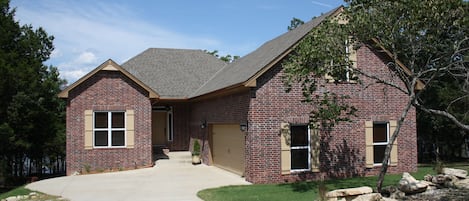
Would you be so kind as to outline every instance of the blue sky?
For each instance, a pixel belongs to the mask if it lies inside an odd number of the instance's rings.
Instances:
[[[16,19],[22,24],[32,24],[34,28],[42,27],[51,35],[55,37],[54,43],[55,49],[47,64],[57,66],[62,77],[70,83],[75,81],[108,59],[112,59],[118,63],[122,63],[148,48],[181,48],[185,49],[218,50],[221,56],[227,54],[243,56],[254,50],[264,43],[287,31],[290,20],[294,17],[307,21],[342,4],[342,0],[229,0],[225,1],[205,0],[146,0],[100,0],[11,0],[10,6],[16,9]]]

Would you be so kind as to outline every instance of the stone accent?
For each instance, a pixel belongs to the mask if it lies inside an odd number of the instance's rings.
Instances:
[[[368,194],[360,195],[353,199],[350,200],[352,201],[381,201],[383,198],[381,194],[379,193],[372,193]]]
[[[326,197],[327,197],[329,201],[344,200],[349,200],[352,198],[354,199],[361,195],[368,194],[372,193],[373,191],[371,187],[364,186],[364,187],[351,188],[343,189],[339,189],[331,191],[327,193],[326,192]]]
[[[442,171],[443,174],[448,175],[453,175],[459,178],[463,179],[467,178],[467,172],[466,170],[450,168],[443,168]]]
[[[454,181],[454,185],[456,188],[463,189],[469,189],[469,179],[462,179],[464,180],[459,180],[455,182]]]
[[[409,174],[410,173],[405,172],[403,175],[402,179],[399,182],[399,190],[407,194],[411,194],[420,193],[426,191],[428,184],[425,182],[416,180],[414,177]]]

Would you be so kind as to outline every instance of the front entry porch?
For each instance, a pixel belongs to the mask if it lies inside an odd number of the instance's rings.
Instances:
[[[169,145],[173,139],[173,122],[172,107],[155,107],[152,111],[152,137],[153,161],[161,159],[168,159]]]

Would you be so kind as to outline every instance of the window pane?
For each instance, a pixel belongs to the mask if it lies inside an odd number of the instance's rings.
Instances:
[[[112,128],[124,128],[124,114],[126,113],[122,112],[113,112],[112,115]]]
[[[309,159],[308,149],[294,149],[292,150],[291,151],[291,168],[292,170],[299,169],[308,169],[308,157]]]
[[[112,146],[124,146],[125,144],[125,139],[124,141],[125,136],[124,131],[112,131]]]
[[[384,158],[385,153],[386,145],[375,145],[374,148],[374,163],[382,163]]]
[[[95,141],[95,146],[108,146],[108,132],[106,131],[95,131],[95,135],[94,138],[95,136],[94,143]]]
[[[302,126],[291,126],[291,145],[292,147],[297,146],[308,146],[308,126],[304,125]]]
[[[108,119],[107,112],[95,112],[95,128],[107,128],[108,126]]]
[[[383,142],[388,142],[387,136],[387,123],[374,123],[373,126],[373,141],[374,143]]]

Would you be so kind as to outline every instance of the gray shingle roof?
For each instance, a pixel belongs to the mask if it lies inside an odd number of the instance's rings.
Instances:
[[[198,90],[191,94],[191,97],[195,97],[219,90],[228,87],[245,82],[261,70],[288,50],[294,45],[315,27],[321,23],[325,18],[337,11],[337,8],[312,20],[297,28],[281,35],[276,38],[265,43],[255,51],[226,66],[222,69]]]
[[[219,59],[200,50],[174,49],[150,48],[121,65],[126,70],[151,88],[159,94],[161,98],[173,98],[175,99],[186,98],[210,79],[213,75],[227,64]]]

